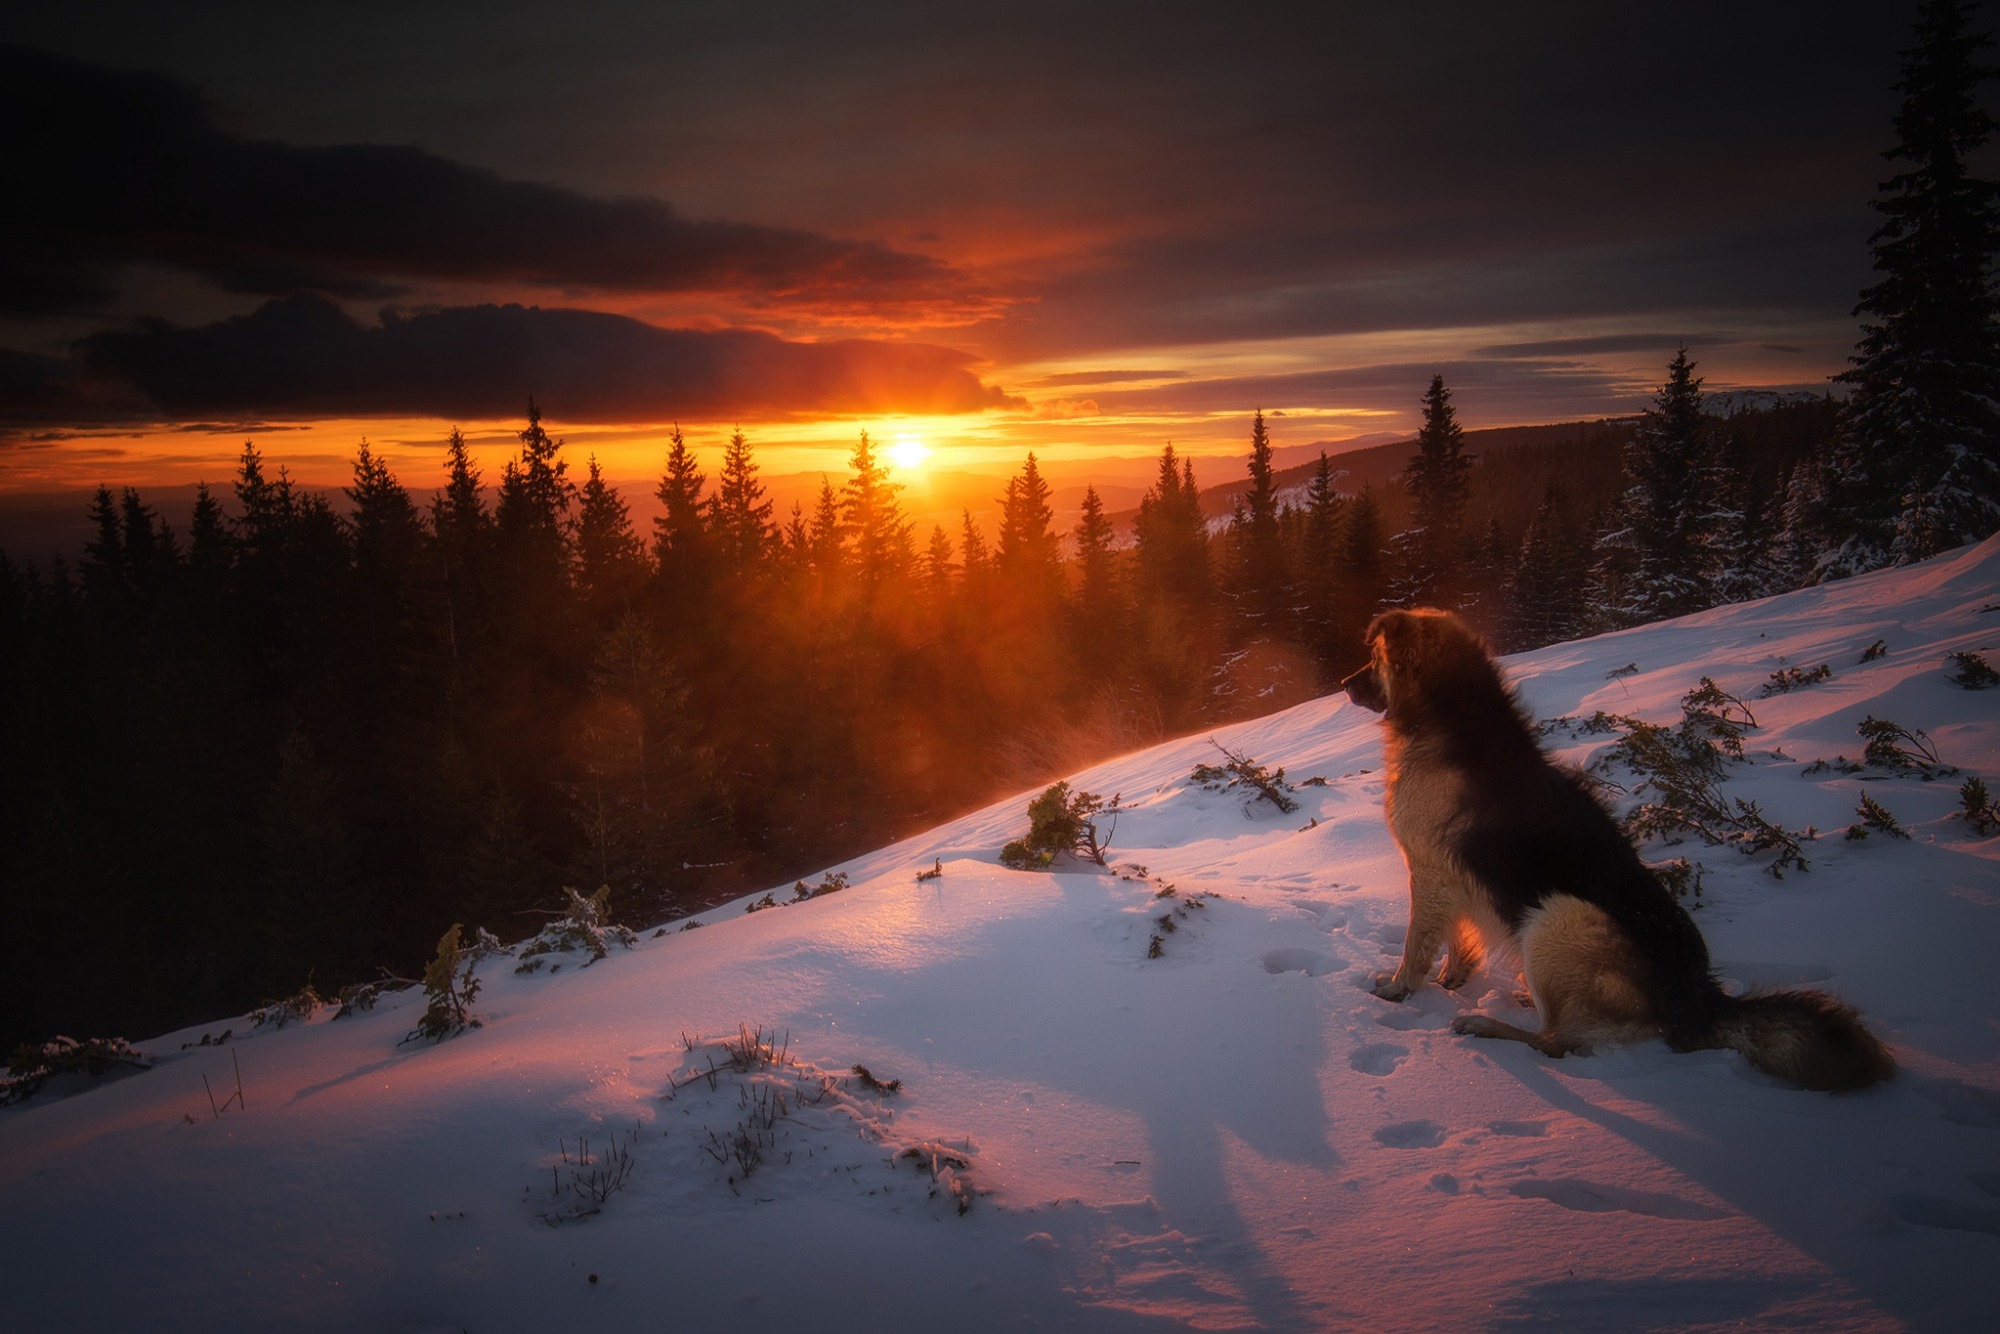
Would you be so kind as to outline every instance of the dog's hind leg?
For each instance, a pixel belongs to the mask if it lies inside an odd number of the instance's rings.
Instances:
[[[1457,909],[1449,878],[1435,870],[1413,868],[1410,881],[1411,913],[1400,964],[1394,973],[1378,975],[1372,989],[1374,994],[1386,1000],[1401,1001],[1423,985],[1438,954],[1456,923]]]
[[[1484,1013],[1475,1013],[1461,1016],[1452,1022],[1452,1032],[1460,1034],[1485,1038],[1504,1039],[1521,1042],[1552,1058],[1560,1058],[1571,1053],[1586,1052],[1588,1048],[1579,1043],[1546,1033],[1530,1031],[1507,1023]]]
[[[1440,986],[1447,990],[1457,991],[1484,961],[1486,953],[1484,939],[1477,925],[1471,919],[1461,919],[1453,925],[1447,936],[1445,965],[1437,980]]]

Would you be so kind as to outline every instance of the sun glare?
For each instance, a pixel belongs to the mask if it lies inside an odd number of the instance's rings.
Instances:
[[[930,449],[919,439],[911,435],[903,434],[895,437],[886,452],[888,460],[895,469],[903,471],[913,471],[921,467],[931,454]]]

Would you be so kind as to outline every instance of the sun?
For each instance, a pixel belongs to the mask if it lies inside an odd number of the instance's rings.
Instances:
[[[919,439],[913,435],[903,434],[895,437],[885,452],[888,460],[894,468],[904,471],[914,471],[921,467],[931,454],[931,450]]]

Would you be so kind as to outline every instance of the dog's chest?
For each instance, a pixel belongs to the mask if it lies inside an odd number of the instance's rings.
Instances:
[[[1445,851],[1455,817],[1462,808],[1464,784],[1460,775],[1450,766],[1439,763],[1416,747],[1394,746],[1387,755],[1389,774],[1385,794],[1385,811],[1391,830],[1406,853],[1415,856]]]

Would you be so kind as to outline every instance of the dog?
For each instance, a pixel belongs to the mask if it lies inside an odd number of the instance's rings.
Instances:
[[[1854,1090],[1890,1077],[1895,1062],[1851,1007],[1820,991],[1790,989],[1731,998],[1716,982],[1704,939],[1693,920],[1637,853],[1581,776],[1544,756],[1517,700],[1479,637],[1451,612],[1421,609],[1384,612],[1364,636],[1371,661],[1341,683],[1350,700],[1383,715],[1387,777],[1386,816],[1409,869],[1411,914],[1399,968],[1375,979],[1374,995],[1400,1002],[1423,986],[1441,947],[1446,951],[1439,984],[1456,991],[1495,949],[1515,957],[1542,1024],[1536,1033],[1481,1012],[1461,1016],[1452,1026],[1460,1034],[1517,1040],[1552,1058],[1657,1037],[1679,1052],[1729,1047],[1778,1079],[1812,1090]]]

